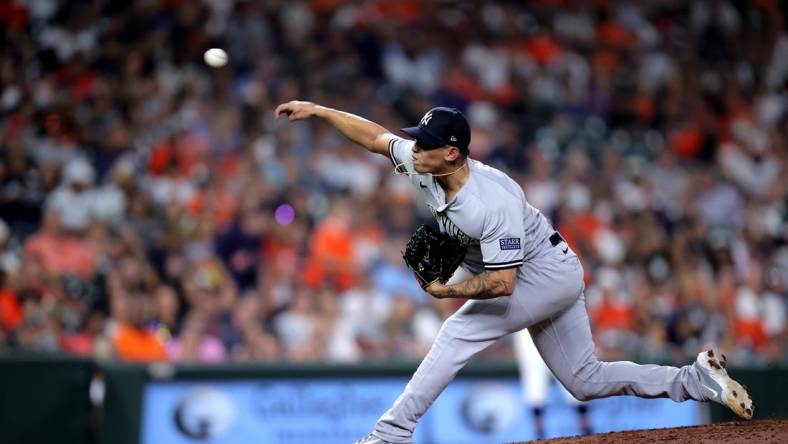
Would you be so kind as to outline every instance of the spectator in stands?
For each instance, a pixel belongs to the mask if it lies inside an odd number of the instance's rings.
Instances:
[[[46,211],[40,230],[25,241],[24,254],[28,259],[40,262],[46,271],[54,276],[70,273],[87,280],[92,276],[95,266],[95,253],[82,237],[65,231],[61,224],[61,216],[58,210],[53,208]]]
[[[167,361],[167,354],[163,338],[158,335],[158,331],[154,330],[150,322],[155,316],[153,302],[150,297],[143,294],[127,294],[123,299],[123,307],[120,311],[122,315],[114,329],[110,333],[111,340],[117,357],[129,361]]]

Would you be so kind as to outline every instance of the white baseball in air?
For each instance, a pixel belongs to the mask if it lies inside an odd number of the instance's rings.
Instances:
[[[212,48],[207,50],[204,54],[204,60],[206,64],[210,66],[215,68],[219,68],[223,66],[227,63],[228,59],[228,55],[223,49],[217,48]]]

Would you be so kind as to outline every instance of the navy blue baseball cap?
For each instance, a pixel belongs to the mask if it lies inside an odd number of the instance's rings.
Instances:
[[[455,146],[466,156],[469,152],[469,145],[471,137],[470,127],[464,115],[457,108],[435,107],[428,111],[419,122],[418,126],[400,129],[415,140],[420,148],[427,150],[435,149],[447,145]]]

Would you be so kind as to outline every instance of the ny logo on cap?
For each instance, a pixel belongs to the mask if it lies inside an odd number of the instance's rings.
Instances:
[[[419,125],[422,126],[427,126],[432,117],[432,113],[431,111],[424,115],[424,116],[420,122]]]

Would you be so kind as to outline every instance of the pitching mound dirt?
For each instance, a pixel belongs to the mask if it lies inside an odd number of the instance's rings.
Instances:
[[[608,433],[589,436],[562,438],[529,442],[557,444],[645,443],[686,442],[694,444],[713,444],[722,443],[729,444],[742,443],[751,444],[755,443],[774,444],[788,443],[788,420],[756,420],[747,422],[741,421],[699,426],[662,429],[656,429]]]

